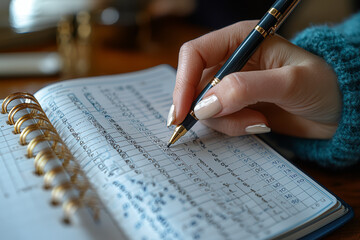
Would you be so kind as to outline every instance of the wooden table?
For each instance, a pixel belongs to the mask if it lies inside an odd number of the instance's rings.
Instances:
[[[135,49],[126,49],[113,46],[117,39],[107,30],[100,30],[94,33],[109,39],[103,39],[97,42],[92,48],[92,67],[87,75],[90,76],[121,73],[139,70],[161,64],[169,64],[175,68],[177,65],[177,58],[179,49],[182,43],[201,35],[207,30],[175,20],[170,20],[159,24],[151,31],[157,35],[151,37],[150,45]],[[349,222],[325,238],[330,240],[347,239],[360,239],[360,165],[343,171],[335,172],[317,167],[316,165],[310,163],[298,162],[297,165],[321,184],[352,206],[355,212],[355,217]],[[0,99],[4,98],[9,94],[16,91],[25,91],[33,93],[42,87],[56,81],[62,80],[63,76],[54,76],[52,77],[40,77],[0,78]],[[45,46],[39,46],[24,50],[43,51],[47,51],[56,50],[55,44],[48,44]],[[111,36],[115,38],[110,41]],[[113,43],[109,44],[106,40]]]

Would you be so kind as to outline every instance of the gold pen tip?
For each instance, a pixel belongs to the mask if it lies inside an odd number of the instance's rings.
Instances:
[[[187,132],[186,128],[181,125],[180,125],[176,127],[174,132],[169,141],[167,147],[169,147],[173,144],[181,137]]]

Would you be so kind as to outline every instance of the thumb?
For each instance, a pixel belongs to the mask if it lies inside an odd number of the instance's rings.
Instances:
[[[240,72],[234,73],[224,77],[222,81],[214,87],[206,94],[205,98],[196,105],[194,111],[195,115],[200,119],[206,119],[212,117],[218,117],[231,114],[240,110],[247,106],[255,104],[259,102],[265,102],[274,103],[280,105],[285,105],[291,100],[290,98],[296,88],[296,79],[298,79],[302,71],[300,66],[283,66],[285,67],[267,70]]]

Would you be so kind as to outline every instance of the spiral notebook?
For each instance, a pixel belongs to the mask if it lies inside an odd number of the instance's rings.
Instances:
[[[167,142],[173,130],[166,128],[166,116],[172,101],[172,93],[176,73],[170,66],[162,65],[150,69],[126,74],[80,79],[56,83],[42,89],[33,95],[26,93],[15,93],[3,100],[0,121],[1,132],[0,173],[0,230],[2,238],[11,239],[35,238],[40,239],[104,239],[275,239],[314,238],[322,236],[349,220],[353,213],[348,205],[318,184],[255,136],[229,137],[213,131],[198,123],[178,142],[168,149]]]

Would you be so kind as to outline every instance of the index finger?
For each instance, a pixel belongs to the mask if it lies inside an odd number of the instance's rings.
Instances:
[[[175,88],[173,95],[173,103],[175,106],[175,116],[174,124],[180,124],[186,116],[195,97],[195,92],[204,70],[217,65],[225,61],[232,53],[255,26],[257,21],[247,21],[245,22],[240,22],[210,33],[184,44],[181,48],[179,53],[179,57]]]

